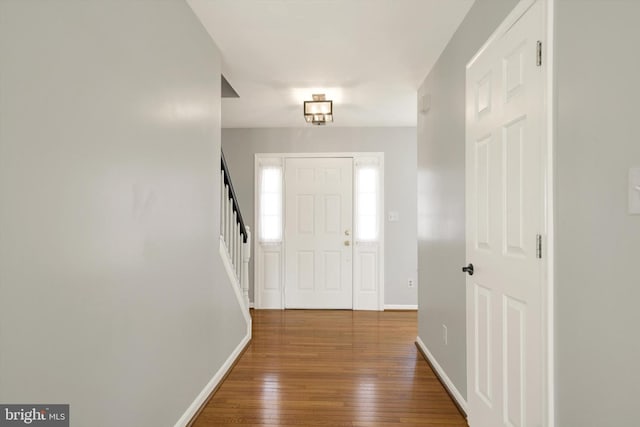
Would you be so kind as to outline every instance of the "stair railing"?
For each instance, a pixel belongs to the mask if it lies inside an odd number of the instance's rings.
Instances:
[[[249,308],[248,286],[249,282],[249,264],[251,253],[250,247],[251,235],[249,227],[245,225],[240,209],[238,201],[232,182],[228,167],[223,153],[221,153],[221,237],[226,247],[228,256],[231,263],[239,286],[245,302],[245,309]]]

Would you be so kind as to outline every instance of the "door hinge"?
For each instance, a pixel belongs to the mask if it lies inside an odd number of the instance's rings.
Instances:
[[[542,237],[539,233],[536,237],[536,256],[538,259],[542,259]]]
[[[541,41],[537,41],[536,61],[537,66],[542,66],[542,43]]]

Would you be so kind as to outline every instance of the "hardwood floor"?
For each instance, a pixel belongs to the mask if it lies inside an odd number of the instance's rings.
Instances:
[[[193,424],[197,427],[230,425],[297,426],[381,426],[406,425],[467,427],[466,422],[414,344],[417,333],[417,312],[366,312],[362,311],[252,310],[253,324],[253,340],[234,368]]]

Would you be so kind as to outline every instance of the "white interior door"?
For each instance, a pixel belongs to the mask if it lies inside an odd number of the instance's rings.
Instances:
[[[542,3],[538,1],[531,6],[521,3],[503,25],[497,35],[467,67],[466,174],[467,258],[474,268],[474,274],[467,276],[467,366],[469,423],[471,427],[526,426],[542,426],[544,421],[543,388],[545,350],[543,337],[542,260],[538,258],[538,235],[543,235],[544,183],[543,179],[544,103],[544,75],[538,60],[538,42],[545,36]]]
[[[285,308],[344,309],[352,309],[352,200],[353,160],[349,158],[287,158],[285,164]]]

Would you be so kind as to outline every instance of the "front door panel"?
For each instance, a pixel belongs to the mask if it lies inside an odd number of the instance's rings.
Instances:
[[[351,158],[288,158],[285,167],[285,308],[351,309],[353,305],[352,300],[352,190],[353,162]]]

